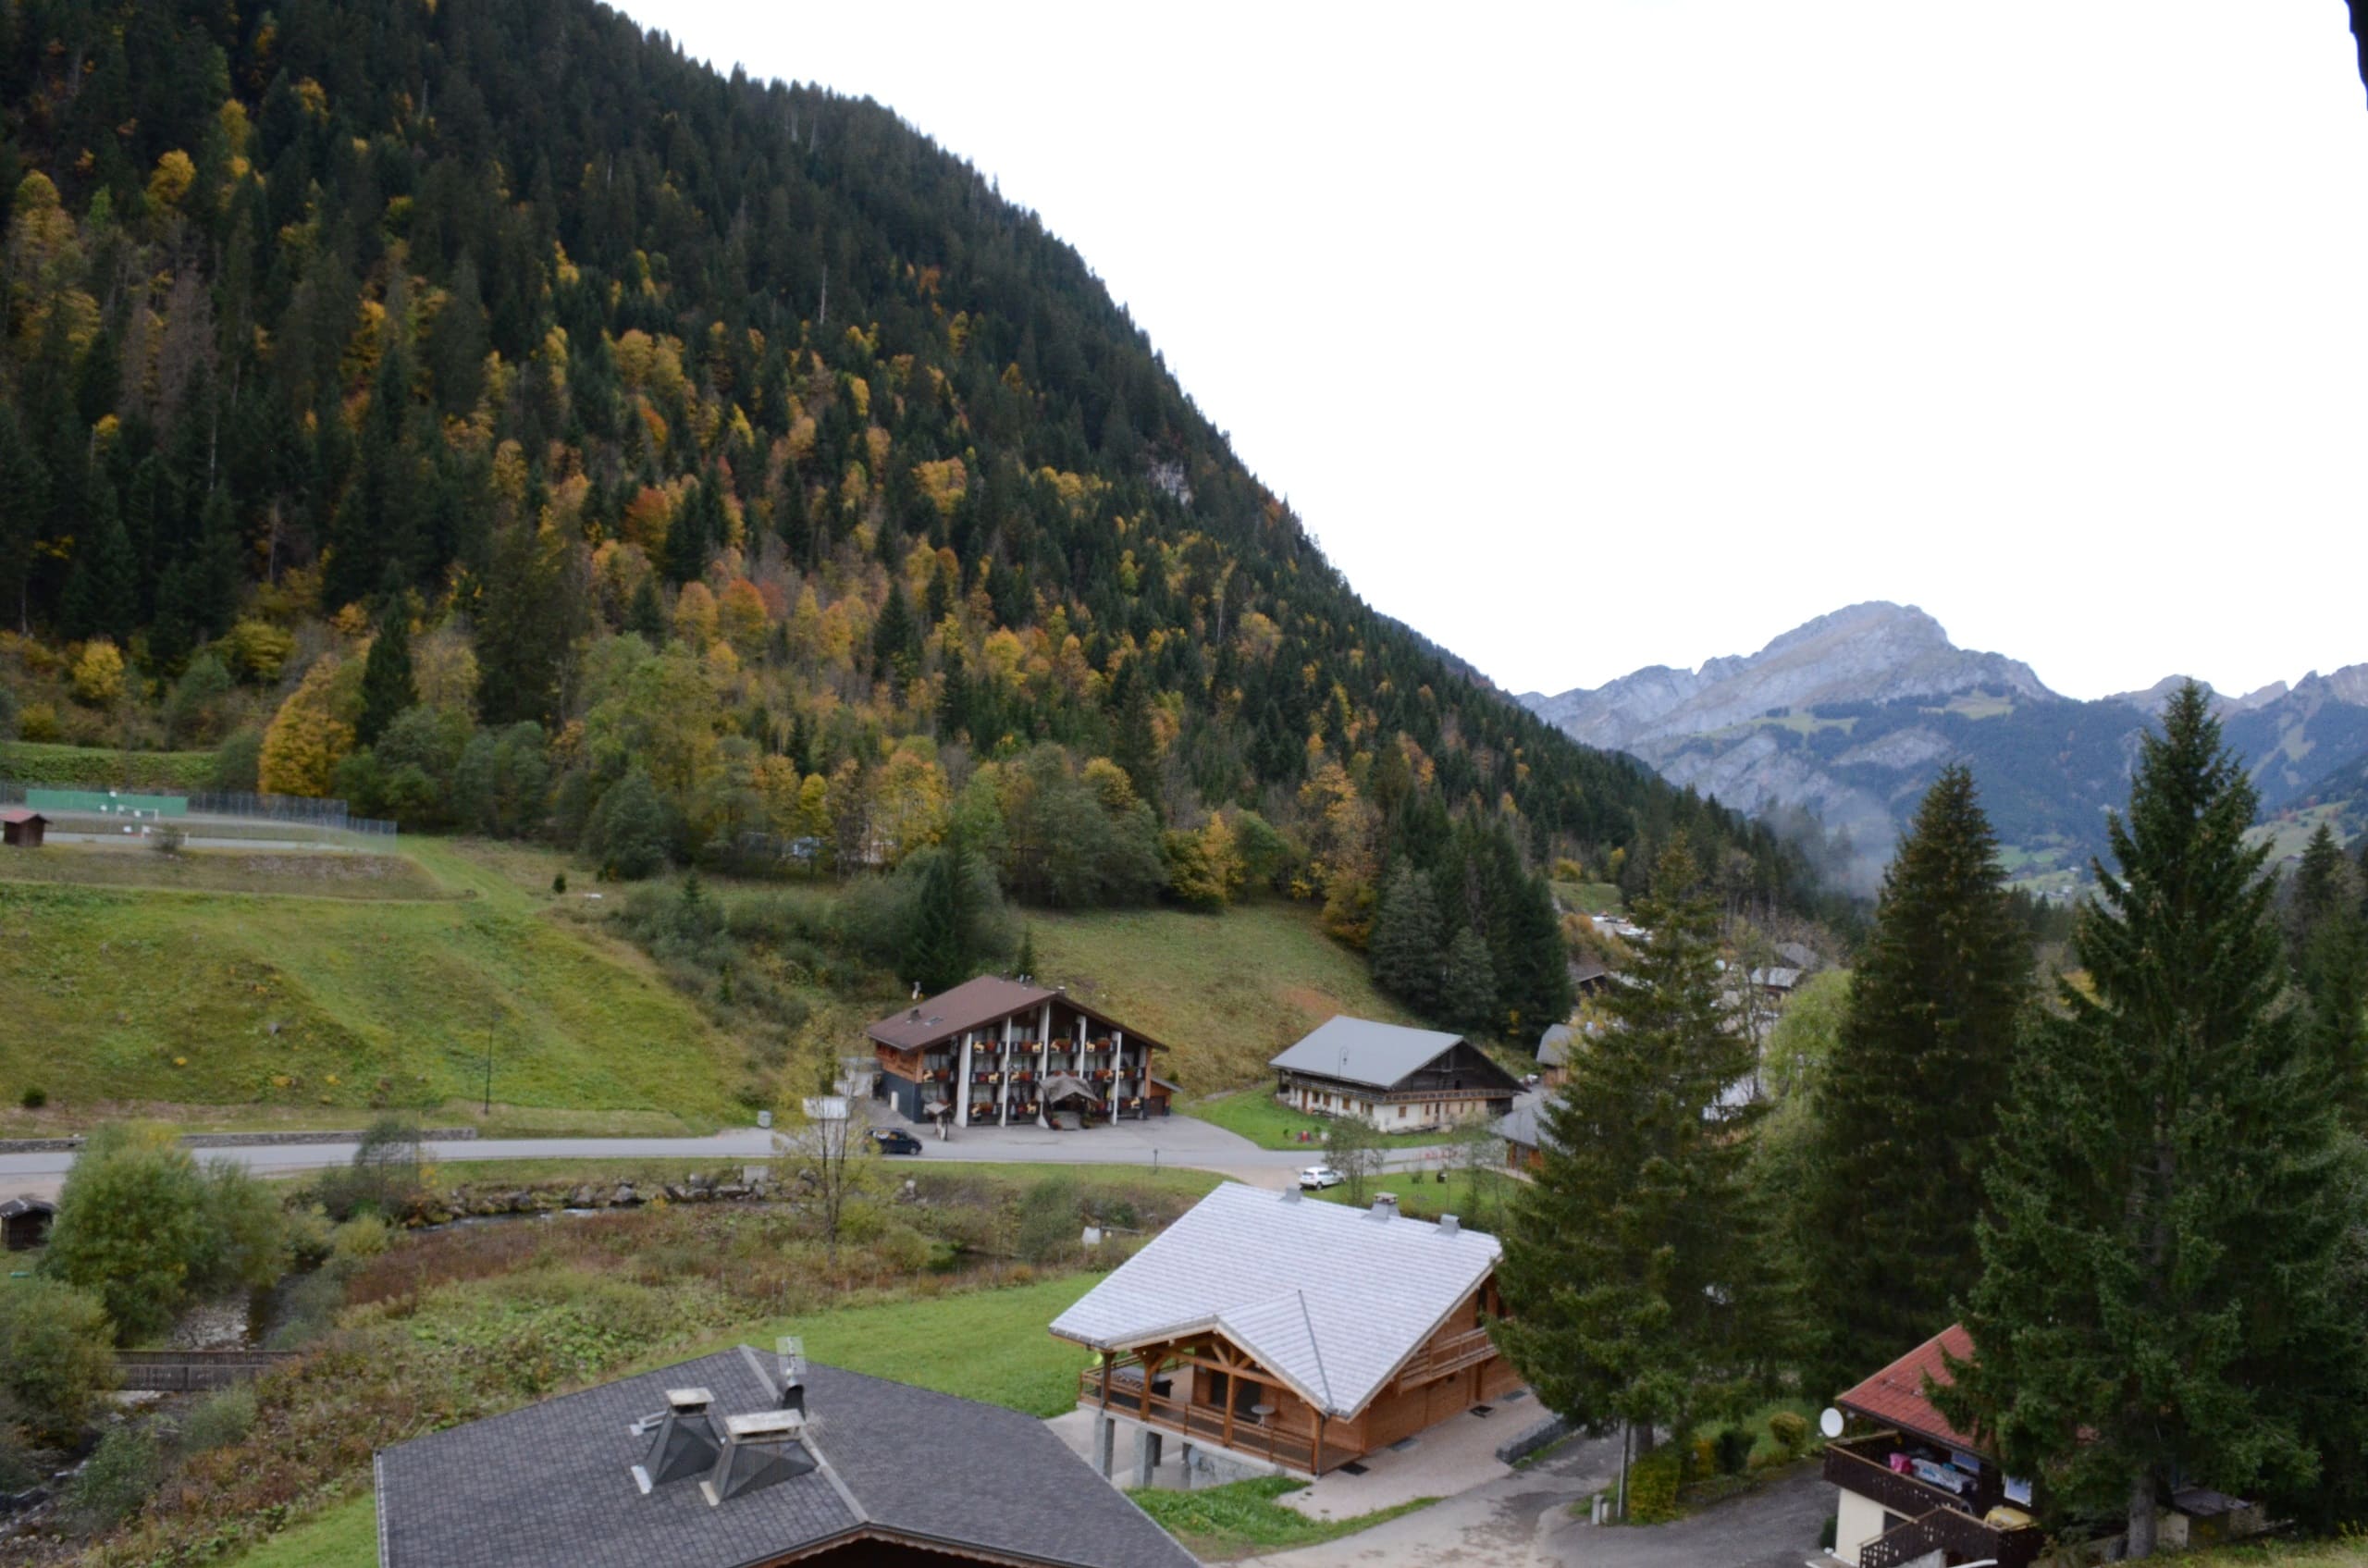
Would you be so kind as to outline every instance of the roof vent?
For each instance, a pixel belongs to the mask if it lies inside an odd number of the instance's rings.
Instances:
[[[1459,1216],[1451,1213],[1443,1215],[1439,1220],[1437,1228],[1441,1234],[1449,1236],[1460,1235],[1461,1228]]]
[[[1282,1201],[1287,1204],[1296,1204],[1301,1201],[1302,1195],[1298,1186],[1294,1184],[1284,1188],[1282,1194]]]
[[[919,1022],[922,1017],[919,1007],[916,1006],[911,1009],[909,1017],[910,1021]]]
[[[700,1483],[701,1493],[710,1506],[720,1506],[723,1501],[814,1472],[819,1463],[804,1443],[805,1421],[800,1411],[778,1410],[727,1417],[725,1423],[727,1436],[708,1478]]]
[[[657,1421],[656,1433],[642,1463],[632,1466],[631,1473],[639,1490],[646,1495],[660,1485],[696,1475],[712,1467],[722,1448],[708,1411],[713,1396],[703,1387],[667,1389],[668,1413]]]
[[[1381,1220],[1392,1220],[1398,1217],[1397,1201],[1394,1194],[1383,1193],[1377,1195],[1372,1204],[1369,1213],[1371,1217]]]

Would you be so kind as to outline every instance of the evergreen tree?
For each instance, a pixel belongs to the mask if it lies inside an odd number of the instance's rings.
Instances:
[[[1036,971],[1037,957],[1032,940],[1032,925],[1023,928],[1022,939],[1015,964],[1014,975],[1022,979],[1031,979]]]
[[[1161,797],[1158,742],[1153,721],[1150,682],[1139,661],[1129,660],[1119,673],[1113,696],[1117,711],[1112,759],[1128,774],[1138,797],[1158,809]]]
[[[2362,1196],[2355,1159],[2338,1134],[2325,1068],[2295,1012],[2280,1004],[2284,975],[2262,846],[2246,847],[2256,796],[2192,682],[2164,710],[2162,735],[2144,740],[2127,817],[2108,822],[2118,874],[2096,867],[2101,897],[2081,914],[2074,945],[2089,983],[2060,986],[2056,1010],[2029,1032],[1987,1181],[1992,1210],[1980,1224],[1982,1274],[1964,1317],[1976,1351],[1941,1402],[1959,1426],[1995,1435],[2008,1471],[2039,1479],[2056,1515],[2126,1512],[2132,1556],[2152,1552],[2157,1509],[2171,1486],[2203,1484],[2320,1515],[2347,1488],[2357,1501],[2368,1377],[2368,1307],[2346,1231]]]
[[[2295,975],[2309,1003],[2313,1037],[2335,1076],[2335,1093],[2353,1130],[2368,1134],[2368,916],[2363,915],[2362,879],[2339,848],[2328,825],[2322,822],[2307,845],[2289,890],[2288,912],[2288,948]]]
[[[1406,860],[1400,860],[1388,882],[1367,946],[1375,983],[1425,1016],[1438,1009],[1442,970],[1441,925],[1428,876]]]
[[[875,678],[888,680],[899,697],[911,676],[921,643],[901,584],[893,584],[874,627],[872,648]]]
[[[900,962],[906,977],[931,994],[947,989],[968,978],[972,969],[972,939],[978,913],[974,890],[975,860],[958,832],[941,846],[919,853],[923,862],[908,915]]]
[[[1819,1341],[1818,1387],[1843,1387],[1944,1328],[1980,1275],[1974,1197],[2011,1073],[2015,1032],[2029,985],[2030,943],[2016,920],[1991,828],[1967,768],[1949,766],[1929,790],[1887,872],[1874,927],[1853,980],[1848,1008],[1811,1102],[1814,1146],[1803,1232],[1814,1248],[1804,1275]]]
[[[1654,932],[1622,986],[1609,994],[1610,1028],[1574,1061],[1572,1080],[1544,1105],[1544,1167],[1516,1198],[1498,1278],[1509,1315],[1496,1328],[1499,1346],[1551,1410],[1583,1423],[1631,1422],[1646,1447],[1658,1427],[1682,1438],[1704,1419],[1744,1411],[1758,1397],[1782,1344],[1780,1298],[1768,1261],[1763,1217],[1745,1178],[1757,1105],[1731,1093],[1754,1068],[1749,1044],[1725,1027],[1712,906],[1694,889],[1698,874],[1681,837],[1663,851],[1650,890],[1634,900],[1636,918]]]
[[[362,679],[362,709],[356,722],[356,742],[363,747],[374,747],[400,715],[418,702],[410,648],[409,611],[400,599],[388,607],[367,653]]]
[[[669,627],[665,609],[659,591],[655,574],[642,576],[629,602],[623,630],[639,636],[654,648],[663,648],[669,637]]]
[[[1493,1031],[1499,1019],[1496,1011],[1497,982],[1488,945],[1474,928],[1466,926],[1449,940],[1440,972],[1437,1006],[1444,1021],[1455,1029],[1475,1033]]]
[[[546,536],[530,522],[513,523],[497,532],[475,623],[480,668],[479,699],[486,723],[497,726],[530,720],[549,726],[558,721],[561,685],[575,632],[582,620],[581,598],[569,544],[555,534]]]
[[[63,628],[70,638],[103,636],[122,641],[137,621],[138,567],[112,485],[102,479],[95,485],[94,510],[86,538],[79,542],[61,611]]]

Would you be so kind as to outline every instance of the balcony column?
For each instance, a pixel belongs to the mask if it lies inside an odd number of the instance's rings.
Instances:
[[[1003,1024],[1002,1051],[999,1058],[1001,1080],[996,1085],[998,1126],[1008,1126],[1010,1073],[1010,1056],[1013,1034],[1013,1019],[1007,1017]],[[1104,1473],[1108,1474],[1106,1463]]]
[[[1194,1455],[1194,1444],[1188,1439],[1179,1443],[1179,1489],[1190,1490],[1192,1483],[1192,1470]]]
[[[1160,1459],[1161,1440],[1159,1434],[1145,1426],[1137,1433],[1136,1471],[1136,1486],[1140,1488],[1151,1487]]]
[[[955,1087],[951,1093],[953,1096],[955,1124],[963,1128],[968,1125],[973,1064],[973,1046],[974,1031],[966,1031],[962,1036],[958,1053],[958,1063],[955,1076]]]
[[[1113,1479],[1116,1424],[1115,1419],[1105,1415],[1096,1417],[1097,1431],[1096,1440],[1097,1468],[1105,1481]]]

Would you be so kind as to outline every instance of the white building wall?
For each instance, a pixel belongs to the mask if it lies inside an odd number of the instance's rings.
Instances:
[[[1885,1532],[1887,1513],[1879,1503],[1845,1488],[1838,1488],[1839,1504],[1834,1552],[1836,1556],[1854,1567],[1860,1562],[1859,1551],[1864,1545]]]

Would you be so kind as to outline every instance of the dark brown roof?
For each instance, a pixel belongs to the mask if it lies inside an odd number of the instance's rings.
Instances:
[[[1148,1047],[1164,1048],[1160,1043],[1061,992],[1024,984],[1003,977],[980,976],[913,1005],[869,1026],[868,1036],[897,1050],[910,1050],[938,1044],[1018,1014],[1038,1009],[1052,998],[1105,1025],[1124,1030],[1129,1041]]]
[[[1976,1440],[1955,1428],[1924,1394],[1927,1375],[1935,1385],[1945,1387],[1954,1382],[1942,1357],[1943,1352],[1960,1362],[1971,1361],[1975,1351],[1968,1333],[1961,1325],[1954,1325],[1838,1397],[1838,1406],[1877,1422],[1962,1451],[1981,1451]]]

